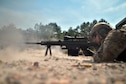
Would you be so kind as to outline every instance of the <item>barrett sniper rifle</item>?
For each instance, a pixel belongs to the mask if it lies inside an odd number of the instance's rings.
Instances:
[[[26,44],[32,44],[45,45],[47,48],[45,53],[45,57],[47,54],[49,49],[50,55],[52,55],[51,48],[51,46],[61,46],[62,49],[67,49],[68,51],[68,56],[71,56],[69,55],[74,56],[78,56],[79,54],[80,48],[82,50],[84,55],[92,55],[92,53],[87,49],[91,46],[96,46],[96,44],[94,43],[89,42],[87,38],[81,38],[83,37],[78,38],[80,37],[76,38],[78,37],[73,37],[65,36],[63,41],[59,40],[60,41],[48,41],[34,42],[26,42]]]

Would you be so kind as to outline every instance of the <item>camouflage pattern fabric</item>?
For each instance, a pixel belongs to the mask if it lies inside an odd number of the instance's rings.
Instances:
[[[110,31],[106,38],[105,39],[103,43],[103,45],[102,43],[100,47],[94,56],[94,62],[113,62],[115,59],[121,61],[126,61],[126,26],[124,27],[122,27],[122,28],[118,30],[114,30]],[[121,54],[122,53],[124,54]]]

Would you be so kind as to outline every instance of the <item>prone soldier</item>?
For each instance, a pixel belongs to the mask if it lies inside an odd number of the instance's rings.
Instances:
[[[113,29],[112,31],[112,27],[109,24],[101,22],[102,23],[98,23],[95,25],[94,26],[91,31],[90,34],[92,38],[92,40],[100,46],[96,53],[94,54],[93,59],[94,57],[94,62],[114,62],[115,60],[118,61],[122,61],[126,62],[126,26],[120,27],[122,28],[115,30],[117,29]]]

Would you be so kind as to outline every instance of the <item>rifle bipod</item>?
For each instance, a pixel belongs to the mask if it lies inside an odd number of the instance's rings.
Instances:
[[[51,47],[51,45],[47,45],[46,52],[45,51],[45,55],[46,57],[49,49],[50,52],[50,56],[52,56]]]

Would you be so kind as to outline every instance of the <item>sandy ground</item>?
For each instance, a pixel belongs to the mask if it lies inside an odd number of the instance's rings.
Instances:
[[[120,62],[122,63],[93,63],[92,57],[80,56],[76,57],[70,56],[65,55],[67,54],[63,54],[60,50],[54,49],[53,52],[52,50],[53,54],[50,58],[50,56],[44,56],[45,50],[35,49],[29,49],[21,50],[9,48],[8,49],[0,50],[0,84],[126,84],[126,63]]]

